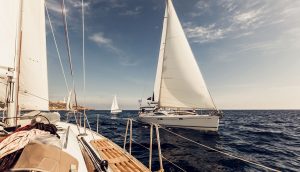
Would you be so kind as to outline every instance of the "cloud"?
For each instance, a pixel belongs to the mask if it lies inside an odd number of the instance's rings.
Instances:
[[[115,54],[118,59],[119,59],[119,63],[124,66],[134,66],[138,64],[138,61],[134,61],[133,59],[128,57],[123,51],[114,45],[112,40],[111,39],[104,36],[104,33],[100,32],[96,33],[92,34],[94,35],[89,36],[89,40],[93,41],[95,43],[99,46],[101,47],[105,47],[114,54]]]
[[[234,18],[237,22],[244,23],[250,23],[248,22],[252,23],[252,22],[257,20],[257,18],[260,13],[260,11],[258,10],[253,10],[248,12],[247,12],[234,16]]]
[[[54,12],[60,14],[61,14],[61,10],[62,12],[61,8],[61,4],[57,1],[47,1],[45,2],[47,7],[49,11]],[[65,11],[68,12],[68,10]]]
[[[113,47],[112,42],[112,40],[103,36],[105,35],[101,32],[98,33],[96,33],[90,36],[89,35],[89,39],[97,44],[97,45],[102,46]]]
[[[120,15],[129,16],[137,15],[141,13],[142,11],[141,12],[142,8],[143,7],[139,6],[137,7],[136,7],[132,10],[127,10],[125,11],[120,13]]]
[[[185,26],[185,31],[189,39],[190,37],[194,43],[203,43],[210,42],[224,38],[227,33],[232,29],[228,28],[219,28],[214,24],[212,24],[206,27],[204,26],[195,26],[190,23],[186,23]]]
[[[77,0],[65,0],[65,11],[69,28],[71,28],[74,30],[78,30],[82,27],[80,27],[82,21],[81,18],[82,6],[82,2]],[[51,18],[53,27],[56,28],[64,25],[63,21],[62,12],[62,4],[61,0],[49,0],[47,1],[46,2],[46,6],[49,11],[49,14]],[[84,8],[85,16],[89,15],[91,4],[91,2],[84,2],[84,5],[83,3]],[[80,18],[80,19],[77,18],[81,17]]]
[[[197,17],[203,15],[201,14],[210,13],[211,11],[211,2],[213,1],[198,1],[195,5],[195,6],[197,9],[197,11],[194,11],[190,12],[190,15],[193,17]]]

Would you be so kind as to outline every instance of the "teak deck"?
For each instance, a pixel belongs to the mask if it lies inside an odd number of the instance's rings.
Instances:
[[[134,157],[127,153],[122,149],[107,139],[103,139],[99,140],[95,140],[90,142],[97,151],[102,158],[108,161],[109,165],[110,168],[115,172],[147,172],[151,171],[147,168],[141,163],[137,161]]]

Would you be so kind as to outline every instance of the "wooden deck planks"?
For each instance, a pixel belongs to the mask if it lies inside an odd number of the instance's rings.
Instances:
[[[146,172],[150,171],[150,170],[132,156],[116,145],[111,141],[107,139],[102,139],[98,140],[94,140],[90,142],[94,148],[99,154],[102,158],[108,161],[109,165],[110,168],[115,172]]]

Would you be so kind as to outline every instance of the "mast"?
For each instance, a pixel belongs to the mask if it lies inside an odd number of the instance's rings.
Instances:
[[[163,26],[162,34],[161,43],[160,51],[163,51],[161,55],[161,52],[160,52],[158,62],[156,78],[155,83],[155,91],[158,91],[158,93],[154,93],[154,96],[157,95],[156,101],[158,102],[158,107],[160,107],[160,100],[161,92],[162,80],[163,64],[165,53],[165,47],[167,35],[168,19],[168,0],[166,0],[165,3],[166,5],[164,17]],[[158,82],[160,83],[157,83]]]

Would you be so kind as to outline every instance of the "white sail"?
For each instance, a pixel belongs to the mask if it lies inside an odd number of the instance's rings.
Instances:
[[[160,48],[159,50],[158,63],[157,68],[155,81],[154,88],[154,101],[157,102],[159,101],[159,97],[160,91],[161,80],[162,66],[164,53],[165,45],[166,30],[167,24],[167,9],[166,7],[163,23],[163,28],[162,32]]]
[[[117,103],[117,98],[115,95],[112,103],[111,110],[111,111],[118,110],[119,110],[118,101]]]
[[[166,33],[164,50],[163,55],[162,65],[160,65],[160,60],[158,63],[158,68],[161,68],[161,78],[158,103],[160,107],[188,108],[198,108],[215,109],[214,103],[211,98],[201,73],[191,49],[185,35],[181,25],[174,8],[171,0],[167,0],[167,24],[165,25]]]
[[[69,93],[68,98],[66,104],[66,110],[71,110],[72,108],[71,99],[73,90],[72,89]]]
[[[21,48],[19,86],[19,105],[21,109],[40,110],[49,110],[48,91],[47,61],[46,52],[46,46],[45,23],[45,13],[44,0],[23,0],[22,9],[22,37]]]
[[[0,31],[0,43],[1,47],[0,56],[0,76],[7,71],[7,68],[14,68],[14,63],[17,52],[18,34],[19,23],[20,9],[20,0],[11,0],[7,1],[5,0],[1,0],[0,11],[1,11],[0,20],[1,24]]]
[[[0,30],[0,45],[1,49],[0,54],[0,102],[5,102],[6,92],[7,81],[7,77],[8,75],[12,76],[13,74],[8,71],[8,69],[12,69],[12,71],[14,70],[15,66],[15,61],[17,54],[17,49],[19,28],[20,6],[20,0],[1,0],[0,3],[1,3],[0,8],[0,21],[1,25]]]

